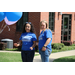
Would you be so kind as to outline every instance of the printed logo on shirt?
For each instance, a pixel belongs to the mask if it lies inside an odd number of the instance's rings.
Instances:
[[[42,35],[43,35],[42,33],[39,37],[39,40],[43,40]]]
[[[32,36],[22,36],[22,41],[31,42],[31,40]]]

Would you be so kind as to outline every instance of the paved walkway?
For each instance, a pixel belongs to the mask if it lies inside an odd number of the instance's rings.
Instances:
[[[69,50],[71,51],[66,51],[54,53],[51,53],[50,57],[49,58],[50,63],[51,62],[55,59],[62,57],[75,55],[75,50]],[[40,54],[39,56],[35,56],[33,62],[41,62],[41,59]]]
[[[51,53],[50,57],[49,58],[50,63],[51,62],[55,59],[62,57],[75,55],[75,50],[69,50],[71,51],[66,51],[54,53]],[[35,55],[33,62],[41,62],[41,59],[40,55],[36,56]],[[0,50],[0,52],[5,52],[18,53],[22,53],[19,51],[4,51]],[[36,54],[40,54],[36,52],[35,54]]]
[[[5,52],[16,53],[21,53],[21,51],[8,51],[0,50],[0,52]]]

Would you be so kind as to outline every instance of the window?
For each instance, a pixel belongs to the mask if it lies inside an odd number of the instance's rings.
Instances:
[[[55,12],[49,12],[49,27],[54,33],[54,24],[55,20],[54,22],[55,18]]]
[[[28,21],[28,12],[23,12],[23,14],[21,18],[16,24],[16,31],[20,31],[21,33],[23,25],[23,24]]]

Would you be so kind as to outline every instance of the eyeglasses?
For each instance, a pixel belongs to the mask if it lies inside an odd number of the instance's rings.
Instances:
[[[26,24],[31,24],[31,22],[26,22]]]

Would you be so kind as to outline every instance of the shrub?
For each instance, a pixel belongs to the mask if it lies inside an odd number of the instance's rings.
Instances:
[[[63,43],[53,43],[52,46],[53,49],[60,49],[65,46],[64,45]]]
[[[75,44],[70,45],[73,46],[75,46]]]
[[[7,44],[3,42],[0,42],[0,50],[2,50],[6,48]]]
[[[70,42],[65,42],[63,43],[67,46],[70,46]]]

